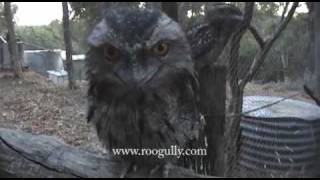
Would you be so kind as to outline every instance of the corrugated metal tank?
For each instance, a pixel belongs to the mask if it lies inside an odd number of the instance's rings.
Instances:
[[[320,107],[312,104],[296,100],[288,99],[281,101],[281,97],[250,96],[244,97],[243,110],[244,114],[241,121],[241,142],[239,156],[239,164],[243,167],[253,170],[258,170],[266,172],[285,173],[289,175],[302,174],[309,177],[314,177],[320,175],[320,148]],[[280,102],[261,109],[258,108],[276,102]]]

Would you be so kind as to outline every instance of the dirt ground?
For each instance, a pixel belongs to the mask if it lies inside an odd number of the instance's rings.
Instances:
[[[290,82],[287,83],[276,83],[258,84],[248,83],[245,89],[244,95],[247,96],[252,96],[256,95],[265,96],[273,96],[286,97],[290,97],[290,99],[294,99],[308,102],[314,104],[316,103],[304,92],[303,87],[303,82],[295,82],[294,84]]]
[[[85,97],[86,91],[86,83],[80,83],[78,89],[74,91],[71,91],[64,87],[58,87],[52,83],[45,77],[33,72],[26,72],[24,80],[22,81],[15,80],[7,73],[0,72],[0,127],[5,128],[17,129],[36,134],[41,134],[54,135],[68,144],[86,150],[94,152],[103,152],[94,130],[86,121],[86,101]]]
[[[25,79],[22,81],[14,80],[11,76],[4,72],[0,72],[0,127],[5,128],[17,129],[37,134],[44,134],[56,136],[68,144],[86,150],[96,152],[104,152],[98,141],[93,128],[86,121],[86,82],[78,83],[79,87],[76,91],[71,91],[64,87],[58,87],[52,83],[45,77],[30,71],[25,73]],[[245,95],[264,95],[287,96],[298,92],[285,90],[285,87],[274,84],[261,85],[250,84],[246,87]],[[313,102],[303,92],[292,98]]]

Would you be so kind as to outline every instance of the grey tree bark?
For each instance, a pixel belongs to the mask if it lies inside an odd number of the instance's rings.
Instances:
[[[320,20],[319,22],[320,16],[320,3],[318,2],[314,2],[314,8],[315,18],[313,19],[317,19],[314,22],[314,26],[315,42],[314,53],[315,63],[314,80],[315,94],[319,101],[320,99]]]
[[[8,31],[8,41],[10,56],[11,61],[13,65],[14,75],[17,78],[23,78],[22,65],[22,63],[18,55],[18,48],[17,43],[14,26],[13,19],[13,17],[11,9],[11,2],[4,2],[4,13]]]
[[[252,17],[254,2],[247,2],[245,6],[244,18],[243,22],[238,31],[235,32],[231,38],[229,44],[229,48],[230,56],[228,62],[228,82],[231,90],[230,99],[228,106],[226,121],[225,126],[225,135],[226,141],[225,152],[225,162],[227,165],[225,173],[225,176],[232,176],[234,170],[237,170],[236,167],[238,159],[238,154],[240,138],[241,131],[240,130],[240,120],[242,113],[242,107],[244,90],[247,83],[251,81],[263,63],[269,51],[273,45],[275,41],[279,38],[281,33],[286,27],[292,18],[296,8],[298,7],[299,2],[294,2],[287,16],[282,18],[275,31],[265,40],[261,37],[256,29],[250,25]],[[249,28],[250,31],[256,39],[260,47],[260,49],[256,54],[249,70],[245,75],[243,79],[239,79],[237,69],[238,71],[239,50],[241,38]]]
[[[227,66],[228,70],[227,80],[231,91],[230,97],[230,101],[228,105],[227,111],[227,115],[225,121],[224,134],[226,142],[225,143],[225,148],[224,159],[226,166],[224,173],[224,176],[232,176],[233,171],[237,163],[237,159],[239,146],[240,130],[240,121],[242,109],[242,105],[243,91],[239,84],[238,72],[238,68],[239,52],[240,42],[244,34],[250,26],[251,21],[253,13],[254,2],[247,2],[244,11],[243,20],[239,28],[232,36],[226,49],[225,48],[225,53],[229,54]]]
[[[72,89],[76,88],[76,84],[74,76],[74,72],[72,58],[72,46],[70,29],[69,20],[69,15],[68,2],[62,2],[63,16],[63,24],[64,38],[66,53],[66,69],[68,73],[68,85],[70,89]]]
[[[111,158],[109,154],[103,155],[80,150],[69,146],[52,136],[40,135],[36,135],[20,131],[0,128],[0,177],[5,178],[88,178],[115,178],[120,177],[121,171],[128,165]],[[184,178],[197,178],[210,177],[196,174],[186,169],[178,167],[173,167],[169,172],[169,177]],[[140,168],[135,172],[130,172],[127,176],[131,178],[146,177],[150,174],[146,168]],[[162,177],[161,173],[156,173],[154,177]]]

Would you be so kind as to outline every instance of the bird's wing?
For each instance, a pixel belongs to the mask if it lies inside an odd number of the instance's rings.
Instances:
[[[192,54],[194,59],[196,63],[205,56],[210,53],[213,53],[217,58],[224,48],[232,34],[240,23],[243,18],[242,12],[238,8],[234,6],[229,4],[222,3],[216,5],[212,8],[206,12],[206,17],[204,21],[199,24],[197,24],[187,30],[186,34],[191,46],[192,50]],[[208,63],[207,61],[202,63]]]

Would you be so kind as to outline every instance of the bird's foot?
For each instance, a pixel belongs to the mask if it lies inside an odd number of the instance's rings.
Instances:
[[[168,178],[169,177],[169,173],[173,166],[171,163],[167,163],[163,166],[162,173],[163,178]]]
[[[161,170],[161,173],[163,174],[161,174],[163,178],[167,178],[169,177],[169,173],[172,167],[173,167],[172,164],[168,163],[167,164],[161,165],[157,165],[152,169],[151,170],[149,173],[148,178],[150,178],[154,177],[159,170]]]
[[[152,178],[155,174],[161,167],[161,165],[157,165],[152,169],[151,170],[149,173],[148,178]]]
[[[137,169],[137,167],[135,163],[129,163],[131,164],[126,164],[126,167],[121,171],[120,178],[125,178],[127,174],[128,175],[131,171],[135,172]]]

